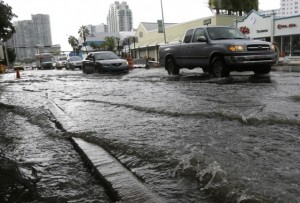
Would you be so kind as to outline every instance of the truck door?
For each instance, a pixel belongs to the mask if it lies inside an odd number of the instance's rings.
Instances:
[[[190,57],[188,52],[190,51],[191,47],[191,42],[194,30],[195,29],[191,29],[186,32],[185,37],[183,42],[180,46],[180,50],[178,54],[179,54],[177,59],[176,59],[178,64],[182,67],[188,67],[188,65],[190,62]]]
[[[197,28],[195,31],[190,44],[190,48],[186,50],[188,52],[186,52],[189,56],[189,66],[194,67],[202,67],[208,64],[208,56],[209,58],[207,47],[208,49],[208,45],[206,40],[205,42],[199,40],[200,37],[206,37],[204,28]]]

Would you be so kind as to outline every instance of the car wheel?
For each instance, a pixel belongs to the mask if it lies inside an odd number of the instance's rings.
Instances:
[[[271,69],[271,66],[267,65],[265,66],[261,66],[257,67],[254,69],[254,73],[258,75],[265,74],[266,74],[270,73]]]
[[[176,65],[175,61],[171,58],[170,57],[167,61],[167,70],[169,75],[178,75],[180,70],[178,66]]]
[[[223,58],[219,56],[218,56],[214,58],[212,62],[212,72],[214,76],[218,78],[223,77],[228,77],[230,73],[230,71],[229,71],[227,66]]]

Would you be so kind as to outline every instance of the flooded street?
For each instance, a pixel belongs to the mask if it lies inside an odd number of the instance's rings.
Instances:
[[[200,70],[183,70],[179,77],[170,77],[163,68],[147,69],[136,69],[124,75],[104,75],[96,74],[86,75],[79,71],[57,70],[31,70],[21,72],[21,79],[15,79],[15,73],[0,75],[0,154],[17,162],[21,167],[26,175],[35,180],[38,194],[46,200],[58,200],[74,202],[80,202],[97,200],[101,202],[110,202],[104,187],[87,168],[67,137],[78,137],[102,147],[120,161],[125,167],[129,169],[151,190],[167,202],[236,202],[300,203],[300,72],[275,71],[265,76],[256,76],[249,72],[238,73],[233,72],[229,78],[217,79],[205,74]],[[39,145],[29,143],[31,139],[39,140]]]

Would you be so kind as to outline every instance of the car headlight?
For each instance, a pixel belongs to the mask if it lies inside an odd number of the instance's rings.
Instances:
[[[234,52],[241,52],[245,51],[245,49],[243,45],[229,45],[228,48],[229,51]]]

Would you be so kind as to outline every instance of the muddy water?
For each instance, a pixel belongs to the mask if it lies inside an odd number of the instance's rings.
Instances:
[[[74,136],[82,137],[89,141],[100,145],[109,151],[136,174],[144,183],[168,202],[300,202],[300,141],[299,137],[300,121],[300,74],[293,72],[273,72],[268,76],[255,76],[250,73],[233,73],[230,78],[216,79],[197,71],[185,71],[178,77],[169,77],[163,69],[137,69],[126,75],[84,75],[78,71],[23,71],[21,80],[15,80],[12,75],[1,76],[1,87],[6,88],[1,97],[0,103],[21,107],[25,109],[40,109],[51,112],[49,117],[57,125],[52,128]],[[59,145],[57,151],[71,151],[73,150]],[[76,188],[73,183],[68,182],[71,188]],[[42,180],[39,184],[47,186]],[[75,166],[66,164],[71,168]]]

